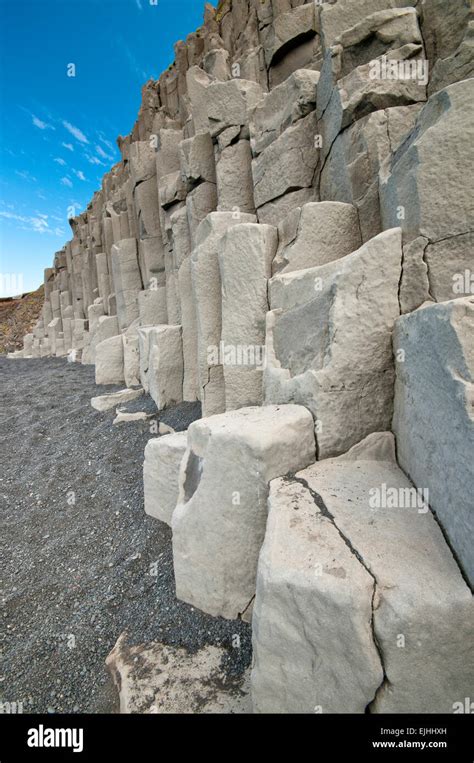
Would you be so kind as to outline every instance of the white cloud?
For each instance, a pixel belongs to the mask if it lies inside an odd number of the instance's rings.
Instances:
[[[28,171],[24,170],[25,171],[20,171],[16,170],[15,173],[16,174],[23,179],[28,181],[37,182],[37,178],[32,175]]]
[[[99,139],[110,151],[114,151],[116,150],[116,146],[110,141],[106,139],[101,135],[99,135]]]
[[[64,230],[58,227],[51,229],[47,221],[48,216],[40,213],[36,213],[36,216],[26,216],[4,211],[0,211],[0,217],[11,220],[17,223],[20,223],[19,228],[25,230],[33,230],[33,231],[41,234],[45,233],[58,236],[64,236]]]
[[[32,121],[34,125],[38,128],[42,130],[50,129],[54,130],[55,128],[51,125],[43,121],[37,117],[33,114],[32,115]]]
[[[54,162],[56,162],[62,166],[65,166],[66,164],[65,160],[61,158],[57,157],[58,158],[54,158]]]
[[[64,185],[71,188],[73,187],[73,185],[71,181],[68,177],[63,177],[60,182]]]
[[[62,146],[63,147],[71,151],[71,152],[74,151],[73,145],[69,143],[64,143],[63,141]]]
[[[67,121],[63,121],[63,125],[80,143],[88,144],[89,142],[87,138],[81,130],[73,125]]]
[[[105,153],[103,149],[99,146],[97,144],[96,149],[96,151],[100,157],[101,156],[104,159],[106,159],[110,161],[113,161],[113,157]]]
[[[105,166],[103,162],[102,162],[96,157],[87,155],[86,157],[88,161],[92,164]]]
[[[85,181],[86,179],[82,171],[75,170],[73,169],[74,174],[80,179],[80,180]]]

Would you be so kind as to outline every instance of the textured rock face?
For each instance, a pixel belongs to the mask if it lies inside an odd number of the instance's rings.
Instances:
[[[429,490],[430,504],[443,526],[470,583],[474,588],[474,557],[472,539],[474,524],[474,507],[472,499],[472,487],[474,483],[474,410],[474,348],[473,344],[474,318],[474,298],[470,297],[437,305],[427,306],[396,321],[394,336],[394,349],[397,360],[397,373],[393,428],[397,439],[397,449],[400,465],[418,487]],[[448,474],[456,474],[455,480],[447,479]]]
[[[139,114],[130,135],[117,138],[122,160],[108,171],[85,211],[71,220],[72,237],[45,271],[43,313],[17,357],[61,357],[95,366],[98,383],[125,383],[127,390],[92,401],[102,411],[145,391],[162,408],[184,401],[200,402],[204,418],[185,434],[154,439],[145,451],[145,511],[173,525],[177,595],[215,615],[250,618],[258,555],[268,526],[260,563],[254,627],[254,701],[257,711],[312,712],[451,712],[453,703],[469,696],[466,645],[472,625],[464,579],[472,584],[473,382],[474,207],[472,189],[474,14],[467,0],[226,0],[214,8],[207,4],[201,29],[176,45],[176,60],[159,79],[145,84]],[[399,503],[367,507],[372,490],[410,491],[409,479],[428,493],[432,514],[400,510]],[[311,465],[300,481],[287,474]],[[398,466],[391,433],[396,434]]]
[[[211,415],[225,411],[225,389],[222,363],[215,363],[214,358],[215,351],[220,347],[222,323],[222,297],[218,253],[222,243],[222,237],[228,228],[241,223],[255,221],[255,216],[229,212],[216,212],[208,216],[199,226],[196,236],[196,245],[191,257],[192,286],[196,308],[196,316],[200,396],[203,408],[203,416]]]
[[[472,267],[472,232],[474,228],[474,202],[471,194],[466,194],[462,183],[457,182],[463,174],[471,176],[474,169],[472,154],[468,149],[474,139],[474,80],[470,79],[452,85],[436,93],[418,115],[415,128],[390,162],[381,168],[381,201],[383,222],[385,227],[398,217],[397,224],[402,227],[405,241],[411,241],[420,235],[426,239],[424,258],[428,268],[428,282],[433,281],[433,296],[437,301],[454,298],[453,277]],[[446,188],[450,189],[451,196],[450,203],[446,203]],[[467,296],[462,290],[458,296]],[[439,183],[438,178],[443,178],[443,184]]]
[[[292,211],[278,227],[279,248],[273,264],[273,272],[286,273],[326,264],[358,249],[362,243],[360,234],[357,210],[351,205],[334,202],[321,202],[319,203],[309,203]]]
[[[254,595],[257,560],[265,529],[268,484],[271,479],[315,461],[312,417],[303,407],[290,405],[247,408],[203,419],[190,425],[188,436],[188,448],[181,467],[179,501],[172,518],[174,567],[178,597],[211,614],[233,619],[246,612]]]
[[[265,374],[265,401],[271,403],[293,402],[307,406],[315,418],[319,459],[342,453],[371,432],[390,429],[394,379],[394,367],[392,355],[392,332],[394,322],[400,313],[398,294],[402,260],[401,233],[399,228],[380,234],[355,252],[325,265],[274,277],[270,282],[270,311],[267,317],[267,366]],[[315,331],[314,326],[321,326],[321,330]]]
[[[392,434],[374,434],[343,456],[323,461],[297,474],[293,480],[278,479],[271,483],[267,532],[259,560],[254,618],[254,665],[252,678],[254,709],[259,712],[364,712],[368,706],[373,712],[406,712],[448,713],[473,681],[472,668],[467,668],[469,634],[474,624],[474,609],[471,595],[434,518],[419,496],[409,501],[413,487],[395,462]]]
[[[223,363],[226,411],[253,405],[261,405],[263,401],[263,371],[265,360],[265,318],[268,307],[268,280],[271,275],[271,265],[276,253],[277,241],[277,230],[271,226],[248,223],[229,228],[223,239],[219,259],[222,287],[222,326],[220,347]]]
[[[124,352],[122,336],[114,336],[98,344],[96,348],[95,374],[96,384],[119,384],[125,382],[124,367]]]

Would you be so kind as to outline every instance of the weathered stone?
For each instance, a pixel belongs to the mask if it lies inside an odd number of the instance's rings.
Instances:
[[[200,396],[203,408],[203,416],[225,412],[225,403],[223,370],[221,366],[213,366],[209,361],[209,353],[218,350],[221,341],[222,307],[221,283],[218,256],[222,237],[228,228],[239,223],[255,222],[255,217],[251,215],[227,212],[215,212],[208,215],[201,223],[196,233],[196,244],[191,256],[191,267],[193,294],[196,307],[196,319],[198,339],[198,360]]]
[[[422,107],[421,103],[411,106],[390,108],[375,112],[359,120],[341,133],[334,142],[321,173],[320,184],[320,194],[323,199],[351,203],[358,208],[362,239],[366,241],[380,233],[383,227],[380,209],[379,190],[379,172],[384,163],[390,160],[414,126],[417,117]]]
[[[217,194],[219,211],[239,210],[248,213],[253,213],[255,209],[254,195],[253,191],[252,166],[250,143],[246,140],[240,140],[239,142],[224,149],[217,164]]]
[[[433,516],[395,461],[392,435],[374,433],[344,456],[320,462],[295,475],[294,480],[277,479],[270,486],[268,529],[259,559],[253,626],[254,666],[252,676],[253,705],[256,712],[351,713],[452,713],[455,702],[466,695],[473,676],[468,655],[474,612],[472,597]]]
[[[474,556],[471,540],[474,518],[471,487],[474,479],[474,466],[472,456],[474,449],[474,419],[472,409],[474,385],[474,354],[472,340],[474,325],[474,298],[471,296],[437,305],[427,306],[401,318],[395,324],[394,340],[397,374],[395,389],[395,408],[393,426],[397,439],[397,452],[400,465],[419,488],[429,489],[429,503],[443,526],[471,584],[474,584]],[[451,474],[455,475],[455,479],[446,478]]]
[[[135,185],[156,176],[156,150],[151,141],[135,141],[130,146],[129,160],[130,162],[130,171],[134,186]]]
[[[160,220],[159,215],[158,192],[156,177],[144,181],[137,185],[134,192],[138,223],[139,238],[154,237],[160,234]],[[161,177],[160,182],[164,179]]]
[[[121,335],[117,335],[101,342],[96,346],[95,353],[95,380],[97,385],[118,384],[125,382],[124,369],[124,360],[123,339]]]
[[[142,283],[137,255],[136,239],[126,239],[113,245],[111,254],[112,260],[112,267],[117,305],[117,315],[120,329],[124,329],[139,317],[138,306],[138,292],[142,290]]]
[[[376,12],[383,11],[392,8],[399,8],[416,5],[412,0],[344,0],[344,3],[338,2],[334,4],[324,3],[320,10],[320,25],[324,46],[327,51],[347,30],[352,29]]]
[[[260,223],[269,224],[276,226],[295,209],[302,206],[307,203],[320,200],[317,188],[304,188],[296,191],[289,191],[280,197],[265,204],[258,209],[256,214]]]
[[[411,312],[419,307],[424,303],[431,300],[430,291],[430,285],[428,279],[428,268],[425,260],[425,256],[428,240],[422,236],[403,246],[403,263],[399,297],[401,312],[406,313]]]
[[[138,293],[138,298],[139,318],[141,326],[153,326],[167,324],[166,291],[166,287],[157,287],[159,288],[142,291]]]
[[[146,376],[146,389],[156,404],[159,411],[169,406],[183,401],[183,364],[182,349],[181,326],[159,326],[147,329],[139,328],[141,379]],[[142,337],[146,337],[142,343]]]
[[[152,283],[156,286],[165,286],[165,272],[164,249],[161,233],[159,236],[139,240],[139,254],[140,270],[144,286],[150,288]]]
[[[193,189],[186,197],[186,206],[191,248],[194,246],[196,232],[199,225],[205,218],[210,213],[216,210],[218,201],[216,184],[209,182],[203,182]]]
[[[178,272],[178,285],[181,308],[183,359],[183,400],[192,402],[198,399],[199,393],[198,350],[196,311],[192,286],[191,259],[187,258],[182,264]]]
[[[212,183],[216,183],[216,173],[215,166],[214,149],[210,133],[199,133],[192,138],[183,141],[180,145],[180,152],[181,172],[187,186],[189,191],[199,182],[207,181]]]
[[[471,149],[474,137],[474,80],[470,79],[452,85],[432,96],[419,114],[415,128],[409,137],[381,170],[380,191],[383,227],[391,227],[395,219],[402,229],[407,242],[421,235],[433,243],[474,230],[474,196],[470,193],[469,180],[474,172],[474,159]]]
[[[325,265],[274,277],[270,282],[270,312],[267,317],[267,340],[265,382],[265,400],[269,403],[293,402],[307,406],[315,416],[319,458],[325,458],[342,453],[372,432],[390,429],[395,374],[392,353],[392,327],[400,312],[398,290],[401,272],[402,254],[400,228],[381,233],[354,253]]]
[[[191,254],[191,241],[188,221],[187,206],[179,206],[170,216],[170,220],[172,236],[173,267],[176,272],[182,263]]]
[[[118,321],[116,316],[103,316],[99,318],[94,334],[89,333],[88,338],[88,343],[84,342],[84,349],[81,363],[95,365],[95,354],[97,345],[106,340],[119,334],[119,328]]]
[[[160,178],[159,185],[159,202],[160,206],[166,209],[177,202],[185,200],[187,191],[184,180],[180,171],[176,171]]]
[[[171,526],[171,519],[178,500],[179,484],[178,480],[181,462],[186,451],[187,445],[187,431],[150,439],[145,449],[145,456],[143,473],[144,483],[144,500],[145,512]]]
[[[136,328],[134,331],[129,333],[128,331],[122,335],[123,343],[124,375],[124,380],[127,387],[134,387],[140,385],[139,341],[138,336],[138,331]]]
[[[429,291],[433,299],[439,302],[448,301],[454,298],[474,295],[474,230],[463,234],[450,237],[434,243],[428,243],[425,252],[425,260],[429,274]]]
[[[157,143],[158,149],[156,153],[156,165],[158,182],[164,176],[180,170],[180,166],[179,145],[183,138],[181,129],[164,128],[159,130]]]
[[[316,23],[315,4],[309,3],[277,15],[272,24],[267,28],[267,32],[264,36],[264,48],[267,67],[277,64],[289,50],[302,46],[316,34]]]
[[[300,69],[293,73],[285,82],[274,88],[252,112],[250,122],[251,147],[254,156],[260,153],[277,138],[278,138],[285,129],[314,110],[316,103],[316,89],[319,78],[319,72],[305,69]]]
[[[291,190],[313,186],[316,180],[319,157],[319,150],[316,146],[316,138],[318,131],[315,113],[311,113],[288,128],[252,162],[255,204],[259,207]]]
[[[208,91],[209,85],[213,82],[213,78],[197,66],[192,66],[186,73],[186,77],[187,89],[192,108],[192,116],[196,134],[210,130],[207,113]]]
[[[314,462],[313,418],[305,408],[292,406],[247,408],[204,419],[191,424],[188,431],[188,446],[181,467],[178,504],[172,517],[174,565],[177,597],[209,613],[234,619],[240,614],[245,614],[254,594],[257,559],[265,531],[268,482],[275,477]]]
[[[318,123],[322,141],[322,160],[325,159],[339,133],[353,123],[373,112],[393,107],[407,106],[426,101],[427,72],[422,45],[406,45],[355,69],[337,81],[331,92],[331,96]],[[383,66],[394,60],[397,66],[425,66],[421,79],[416,72],[415,76],[390,78],[386,76]],[[324,94],[324,85],[325,69],[321,76],[321,88]],[[376,64],[380,64],[380,71],[377,71]],[[322,110],[318,105],[318,113]]]
[[[127,389],[117,392],[95,397],[91,399],[91,404],[93,408],[99,411],[106,411],[116,407],[118,405],[132,401],[143,395],[143,389]]]
[[[217,137],[223,130],[233,126],[241,126],[248,125],[251,111],[263,97],[263,90],[257,83],[241,79],[232,79],[226,82],[214,82],[210,84],[206,91],[207,112],[210,132],[212,137]]]
[[[292,211],[278,227],[278,237],[279,241],[278,252],[273,263],[273,274],[280,272],[284,273],[326,264],[358,249],[362,243],[357,210],[352,205],[335,202],[318,202],[307,204]]]
[[[262,383],[265,349],[265,317],[268,310],[268,280],[271,276],[271,265],[277,249],[277,229],[271,226],[249,223],[231,227],[224,236],[219,254],[219,262],[222,285],[222,326],[220,352],[216,354],[216,365],[224,365],[226,411],[263,403],[263,387]]]

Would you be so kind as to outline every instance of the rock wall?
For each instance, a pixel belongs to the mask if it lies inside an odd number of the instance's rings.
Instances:
[[[252,619],[254,644],[253,699],[256,712],[450,712],[472,689],[469,631],[474,627],[471,588],[474,581],[473,529],[474,447],[474,197],[469,186],[473,175],[474,101],[473,15],[468,0],[334,0],[225,0],[216,9],[206,5],[203,27],[175,45],[176,61],[160,78],[144,85],[140,113],[130,136],[117,138],[123,160],[108,172],[85,212],[71,221],[73,236],[46,271],[43,315],[19,355],[24,357],[67,356],[96,366],[97,383],[144,387],[160,409],[182,401],[201,401],[203,416],[184,436],[167,435],[147,448],[144,471],[147,512],[171,524],[178,597],[214,615]]]

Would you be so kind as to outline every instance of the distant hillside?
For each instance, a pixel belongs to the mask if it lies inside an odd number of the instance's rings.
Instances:
[[[40,316],[44,300],[44,287],[43,285],[37,290],[17,297],[0,299],[0,353],[8,353],[22,348],[23,344],[23,336],[31,331]]]

